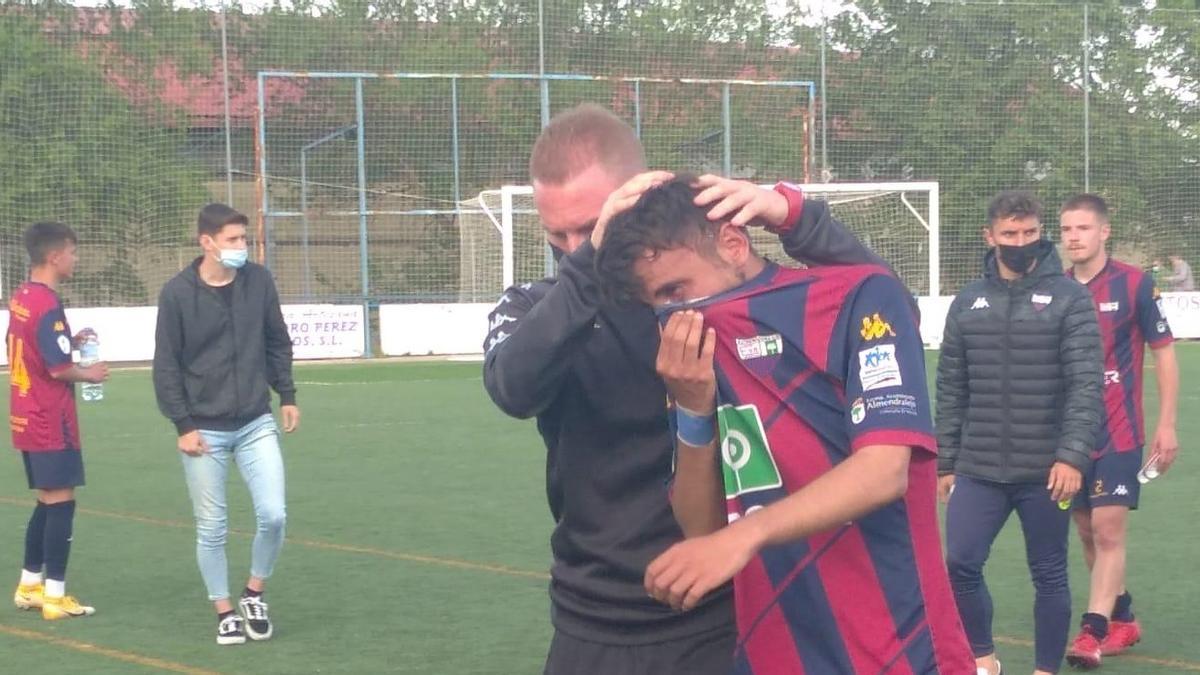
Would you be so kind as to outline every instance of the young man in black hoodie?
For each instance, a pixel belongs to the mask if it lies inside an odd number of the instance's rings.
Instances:
[[[660,332],[653,311],[644,306],[619,306],[602,297],[593,260],[606,218],[627,208],[647,189],[672,177],[664,172],[647,173],[643,149],[632,128],[608,111],[587,103],[559,114],[541,133],[529,161],[536,208],[560,264],[557,277],[508,289],[492,312],[485,348],[484,385],[498,408],[517,418],[535,417],[547,449],[546,491],[555,526],[551,539],[551,619],[555,630],[544,671],[548,675],[727,675],[732,668],[735,639],[731,589],[726,584],[688,612],[677,612],[648,596],[642,583],[648,563],[684,536],[672,513],[667,491],[674,445],[666,417],[666,389],[654,370]],[[824,202],[805,202],[799,189],[785,185],[768,191],[748,183],[705,176],[697,199],[711,218],[764,227],[779,234],[788,254],[809,263],[884,263],[832,218]]]
[[[174,423],[197,526],[197,559],[208,593],[218,615],[217,644],[227,645],[269,639],[274,631],[262,593],[282,547],[285,521],[284,473],[276,423],[271,413],[270,386],[280,395],[283,428],[287,433],[296,430],[300,417],[292,374],[292,347],[273,280],[265,267],[247,262],[246,217],[224,204],[210,204],[200,211],[197,234],[203,254],[166,284],[159,297],[153,377],[159,410]],[[225,486],[230,463],[236,463],[249,489],[257,521],[249,578],[235,612],[230,598],[226,555],[227,517]]]

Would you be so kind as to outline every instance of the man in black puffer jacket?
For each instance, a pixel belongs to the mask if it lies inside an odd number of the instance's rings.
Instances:
[[[1097,317],[1086,287],[1065,275],[1053,243],[1042,238],[1039,203],[1028,193],[1006,192],[997,196],[989,206],[984,278],[966,286],[955,299],[948,313],[938,369],[936,421],[939,449],[939,493],[948,503],[946,520],[947,560],[959,610],[981,674],[999,672],[991,631],[992,605],[982,572],[992,544],[1011,512],[1016,509],[1022,525],[1030,568],[1035,586],[1035,648],[1037,673],[1057,673],[1068,641],[1071,601],[1067,579],[1067,556],[1071,498],[1079,489],[1099,432],[1102,414],[1103,356]]]

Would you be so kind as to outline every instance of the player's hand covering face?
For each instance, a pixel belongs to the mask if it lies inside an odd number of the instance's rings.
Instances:
[[[715,410],[716,382],[713,362],[716,342],[715,331],[711,328],[705,328],[702,314],[692,309],[672,313],[663,328],[656,366],[658,374],[662,377],[672,398],[681,406],[697,414],[710,414]]]

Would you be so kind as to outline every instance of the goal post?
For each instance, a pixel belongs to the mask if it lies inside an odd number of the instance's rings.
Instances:
[[[833,215],[890,264],[915,296],[940,296],[940,228],[939,191],[938,182],[883,182],[871,183],[799,184],[808,199],[819,199],[829,203]],[[544,236],[532,199],[531,185],[512,185],[485,191],[462,205],[458,221],[461,248],[460,267],[461,300],[479,302],[498,297],[502,290],[516,283],[532,281],[547,275]],[[751,229],[753,243],[762,254],[782,264],[791,264],[776,237],[762,230]]]

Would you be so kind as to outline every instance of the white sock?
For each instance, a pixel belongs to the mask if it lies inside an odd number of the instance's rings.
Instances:
[[[44,595],[47,597],[56,598],[62,598],[65,594],[65,581],[63,580],[46,579]]]
[[[29,586],[42,585],[44,577],[42,572],[31,572],[22,568],[20,584],[22,585]]]

